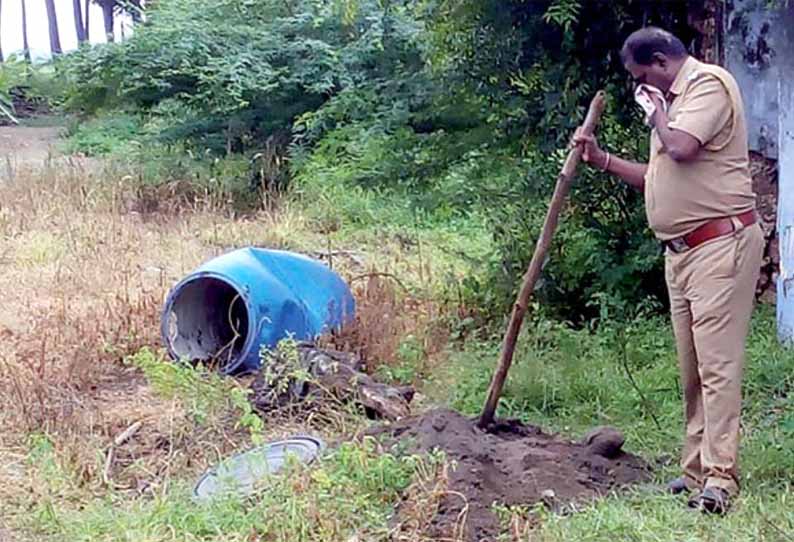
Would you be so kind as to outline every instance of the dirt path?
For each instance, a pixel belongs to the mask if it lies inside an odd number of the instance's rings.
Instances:
[[[43,127],[9,126],[0,126],[0,160],[10,159],[17,164],[34,164],[42,162],[57,154],[56,145],[63,127],[51,126]]]

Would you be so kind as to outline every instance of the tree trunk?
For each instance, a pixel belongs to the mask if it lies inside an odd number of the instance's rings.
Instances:
[[[62,52],[60,41],[56,11],[55,9],[54,0],[45,0],[45,4],[47,12],[50,43],[50,48],[53,55],[60,55]]]
[[[23,44],[24,56],[27,62],[31,62],[31,58],[30,53],[28,37],[27,18],[26,0],[21,0],[22,18],[22,24]]]
[[[82,13],[82,9],[80,0],[73,0],[73,7],[75,26],[76,33],[78,45],[84,43],[87,39],[86,34],[86,30],[83,21]]]
[[[85,0],[84,7],[85,5],[84,12],[84,32],[86,40],[90,42],[90,0]]]
[[[115,2],[106,0],[102,2],[104,26],[108,43],[115,41],[114,30],[114,10]]]

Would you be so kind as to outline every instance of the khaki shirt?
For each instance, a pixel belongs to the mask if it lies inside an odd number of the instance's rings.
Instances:
[[[651,132],[650,158],[645,180],[645,202],[648,221],[656,236],[662,240],[669,240],[686,234],[712,219],[740,214],[755,208],[755,196],[753,192],[749,164],[746,121],[740,90],[732,75],[718,66],[703,63],[689,56],[683,65],[670,88],[672,99],[668,112],[668,127],[683,131],[697,138],[701,145],[695,157],[690,161],[677,162],[667,154],[655,129]]]

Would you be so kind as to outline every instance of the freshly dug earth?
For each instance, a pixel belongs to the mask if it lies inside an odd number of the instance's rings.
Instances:
[[[498,422],[486,432],[478,428],[475,421],[451,410],[439,409],[369,431],[387,446],[398,447],[411,453],[422,453],[437,449],[444,451],[448,459],[458,464],[449,474],[448,492],[442,499],[431,527],[432,534],[440,539],[450,537],[464,517],[463,538],[470,541],[494,540],[499,533],[499,522],[492,510],[492,503],[531,506],[542,502],[554,510],[563,511],[572,503],[586,501],[631,484],[646,480],[649,476],[649,467],[641,458],[622,451],[623,437],[619,431],[607,427],[594,429],[579,443],[568,441],[557,435],[544,434],[540,428],[513,421]],[[452,492],[464,495],[468,504]]]

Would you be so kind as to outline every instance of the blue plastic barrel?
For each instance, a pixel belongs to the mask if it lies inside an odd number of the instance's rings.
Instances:
[[[200,361],[213,364],[226,374],[257,369],[260,365],[260,350],[262,346],[274,348],[280,340],[290,335],[299,340],[311,340],[332,329],[337,328],[354,316],[355,304],[349,287],[337,274],[321,263],[301,255],[288,252],[250,247],[233,251],[207,262],[176,284],[167,297],[161,320],[161,334],[170,355],[175,360]]]

